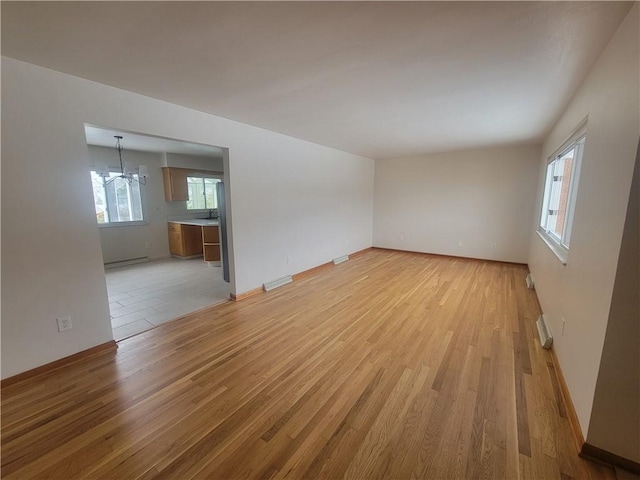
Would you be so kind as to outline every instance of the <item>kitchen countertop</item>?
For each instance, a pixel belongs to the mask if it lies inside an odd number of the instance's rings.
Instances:
[[[172,220],[168,223],[176,223],[188,225],[203,226],[219,226],[219,219],[189,219],[187,220]]]

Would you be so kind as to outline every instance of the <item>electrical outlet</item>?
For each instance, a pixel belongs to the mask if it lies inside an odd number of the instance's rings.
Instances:
[[[55,319],[57,320],[58,331],[61,332],[72,329],[72,325],[71,318],[70,316],[66,316]]]
[[[287,256],[287,264],[291,264],[293,260],[292,256]]]
[[[492,249],[496,249],[497,248],[497,244],[495,242],[493,243],[492,243],[491,247]]]
[[[458,244],[457,242],[458,247],[462,247],[463,246],[463,242],[462,241],[458,241]]]
[[[151,242],[147,242],[145,245],[146,248],[149,249],[151,248]]]
[[[404,234],[401,233],[399,236],[400,241],[401,240],[404,240]]]

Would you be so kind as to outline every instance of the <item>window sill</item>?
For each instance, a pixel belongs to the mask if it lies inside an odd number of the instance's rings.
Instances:
[[[559,259],[563,266],[567,265],[568,252],[563,249],[550,239],[542,232],[539,230],[535,230],[538,235],[555,255]]]
[[[149,223],[145,221],[135,221],[133,222],[122,222],[102,223],[98,223],[98,227],[101,228],[125,227],[136,226],[145,226]]]

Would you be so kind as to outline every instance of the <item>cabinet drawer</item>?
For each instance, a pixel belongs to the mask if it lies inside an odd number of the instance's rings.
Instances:
[[[174,232],[179,234],[181,231],[181,225],[177,223],[168,222],[168,231],[174,233]]]
[[[203,226],[202,228],[203,238],[203,242],[206,244],[212,243],[219,244],[219,233],[218,226]]]
[[[221,258],[219,245],[215,244],[216,245],[204,245],[204,260],[208,262],[220,262]]]

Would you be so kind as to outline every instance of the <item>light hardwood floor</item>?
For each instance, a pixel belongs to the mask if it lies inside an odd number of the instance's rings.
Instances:
[[[168,479],[211,478],[410,478],[563,479],[616,478],[613,471],[579,459],[552,372],[550,353],[540,348],[533,323],[539,312],[534,294],[525,288],[525,266],[388,251],[373,250],[344,263],[314,272],[285,287],[235,303],[226,303],[180,321],[169,323],[121,342],[118,351],[4,388],[2,392],[2,477],[9,479],[46,478]]]

